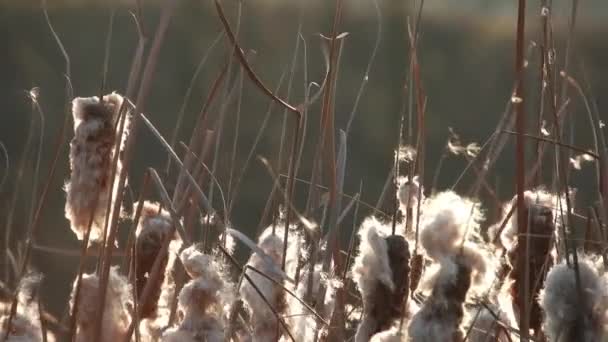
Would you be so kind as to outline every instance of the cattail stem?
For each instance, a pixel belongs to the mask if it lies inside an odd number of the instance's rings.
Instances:
[[[524,89],[524,44],[525,16],[526,0],[518,0],[517,33],[515,63],[516,83],[515,96],[513,104],[516,115],[516,126],[518,134],[516,138],[516,171],[518,230],[518,270],[524,273],[519,285],[520,300],[518,304],[520,315],[519,328],[522,333],[522,340],[526,341],[528,337],[529,323],[529,318],[527,317],[529,301],[527,296],[528,290],[528,266],[527,262],[528,258],[528,248],[526,248],[528,240],[526,238],[528,217],[526,215],[524,194],[525,186],[525,158],[524,139],[523,134],[525,134]]]

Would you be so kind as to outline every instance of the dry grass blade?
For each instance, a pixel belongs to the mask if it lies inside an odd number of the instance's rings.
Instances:
[[[141,0],[136,1],[137,10],[135,13],[131,12],[138,34],[138,43],[132,62],[126,88],[126,97],[130,99],[134,97],[141,70],[145,48],[148,40],[142,23],[143,17],[142,18]]]

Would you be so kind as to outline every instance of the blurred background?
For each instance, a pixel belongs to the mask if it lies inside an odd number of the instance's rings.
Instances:
[[[452,0],[428,0],[423,7],[418,56],[424,90],[427,97],[425,186],[429,186],[444,150],[451,127],[465,143],[482,143],[492,134],[508,103],[513,83],[516,1]],[[393,164],[393,153],[398,141],[400,115],[408,108],[407,91],[409,56],[407,26],[415,17],[419,1],[377,0],[377,9],[372,0],[346,0],[339,31],[350,33],[343,41],[335,104],[336,129],[345,129],[380,31],[378,46],[348,139],[348,155],[344,193],[355,194],[362,185],[362,200],[375,204]],[[32,194],[40,121],[26,94],[32,88],[39,87],[38,101],[44,113],[41,165],[41,183],[46,175],[64,117],[65,62],[46,23],[39,0],[0,0],[0,139],[9,154],[8,179],[0,190],[0,223],[5,231],[12,200],[16,200],[10,245],[16,250],[24,235],[30,210],[39,195]],[[259,77],[273,90],[291,65],[300,27],[307,55],[300,40],[289,103],[302,103],[306,80],[321,83],[324,72],[321,34],[330,35],[334,11],[333,0],[248,0],[242,2],[240,41]],[[70,58],[72,83],[75,96],[90,97],[99,93],[106,37],[111,13],[115,10],[106,89],[124,93],[137,41],[137,31],[129,11],[134,9],[134,1],[48,0],[48,15]],[[170,135],[196,67],[222,29],[211,0],[197,1],[179,1],[160,54],[157,71],[146,105],[146,114],[165,136]],[[588,0],[579,4],[569,71],[604,118],[608,88],[608,1]],[[63,213],[65,195],[61,188],[69,176],[68,148],[65,144],[36,239],[38,245],[77,253],[79,245]],[[244,178],[231,218],[237,228],[254,236],[273,180],[260,162],[253,160]],[[45,273],[46,279],[42,294],[51,312],[62,314],[77,267],[78,257],[35,250],[32,265]],[[245,78],[243,85],[235,169],[240,170],[264,118],[269,101]],[[188,141],[196,117],[230,51],[224,39],[212,51],[194,84],[178,139]],[[140,126],[136,155],[129,174],[132,191],[136,194],[145,167],[164,168],[167,156],[146,128]],[[509,200],[514,194],[514,156],[512,138],[488,178],[500,200]],[[235,135],[238,100],[228,104],[216,176],[224,187],[230,179],[232,141]],[[586,149],[592,148],[591,130],[581,96],[572,90],[568,126],[576,145]],[[556,65],[563,68],[571,1],[553,1],[551,13]],[[526,86],[530,134],[538,134],[535,122],[539,108],[539,50],[533,47],[529,50]],[[285,113],[275,106],[256,153],[276,164]],[[316,103],[309,111],[307,142],[299,177],[309,180],[313,150],[318,138],[320,104]],[[572,186],[578,187],[577,208],[584,208],[594,198],[594,168],[585,166],[572,175]],[[447,155],[437,181],[439,190],[452,186],[468,162],[460,156]],[[541,42],[541,8],[539,2],[528,2],[526,43]],[[157,27],[162,1],[144,1],[143,26],[150,37]],[[224,6],[234,29],[237,19],[237,0],[224,0]],[[476,175],[469,171],[455,189],[466,194]],[[307,185],[298,182],[295,202],[301,205],[306,200]],[[33,145],[25,151],[28,129],[34,129]],[[287,99],[289,73],[278,93]],[[234,67],[229,86],[238,83],[238,67]],[[20,183],[16,170],[23,159],[25,167]],[[209,114],[217,118],[220,108],[216,101]],[[533,155],[535,144],[529,144],[528,157]],[[71,121],[67,139],[72,138]],[[370,213],[363,208],[359,216]]]

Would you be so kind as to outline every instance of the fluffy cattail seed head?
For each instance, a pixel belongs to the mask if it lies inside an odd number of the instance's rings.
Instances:
[[[65,216],[70,222],[71,228],[79,240],[83,239],[92,218],[91,232],[89,237],[91,241],[99,241],[102,237],[108,204],[113,201],[110,194],[117,181],[112,184],[112,172],[114,155],[120,151],[126,133],[117,142],[117,134],[116,130],[120,109],[123,103],[123,97],[116,93],[105,95],[101,104],[97,97],[83,98],[77,98],[73,100],[72,112],[74,120],[74,137],[70,144],[70,164],[71,174],[70,179],[65,186],[67,197],[65,208]],[[116,175],[120,172],[121,166],[119,161]],[[118,210],[111,203],[110,210]],[[128,132],[128,124],[125,124],[125,133]],[[126,115],[124,120],[128,120]]]
[[[547,276],[544,289],[540,292],[539,303],[544,311],[544,321],[543,328],[545,333],[551,342],[562,342],[579,341],[583,342],[604,341],[607,335],[606,331],[607,321],[606,313],[608,309],[608,285],[605,278],[598,274],[589,258],[581,257],[578,264],[578,275],[576,274],[573,263],[569,265],[564,262],[557,265],[550,270]]]
[[[127,280],[123,275],[119,274],[117,266],[110,269],[102,320],[101,337],[100,342],[114,342],[123,340],[126,334],[131,318],[130,314],[133,304],[130,287]],[[96,322],[98,318],[97,307],[100,289],[98,276],[94,274],[84,274],[82,278],[78,299],[75,294],[76,286],[75,281],[70,303],[71,308],[77,303],[78,307],[76,318],[77,329],[76,334],[76,342],[92,341]]]

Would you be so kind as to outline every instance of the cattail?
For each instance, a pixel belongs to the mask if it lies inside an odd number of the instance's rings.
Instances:
[[[70,179],[65,186],[67,197],[65,208],[65,215],[71,224],[71,228],[79,240],[83,239],[91,218],[93,219],[89,239],[93,241],[101,240],[105,221],[107,208],[110,201],[114,204],[114,199],[110,197],[110,193],[117,185],[118,176],[112,185],[112,171],[114,155],[120,151],[128,131],[128,115],[126,115],[125,132],[118,142],[121,147],[115,148],[117,122],[123,101],[123,97],[116,93],[112,93],[103,97],[102,104],[97,97],[83,98],[77,98],[73,100],[72,112],[74,120],[74,129],[75,135],[70,144],[70,162],[71,174]],[[119,158],[116,175],[120,173],[121,163]],[[110,210],[110,218],[113,210],[119,210],[111,203]],[[116,196],[115,188],[112,196]]]
[[[530,253],[527,257],[528,270],[527,274],[529,287],[527,292],[531,299],[529,319],[529,325],[536,333],[540,330],[542,319],[541,309],[536,299],[543,284],[547,273],[553,262],[552,252],[552,238],[556,232],[556,224],[562,225],[560,209],[566,210],[566,205],[555,196],[541,190],[526,191],[524,195],[526,212],[523,214],[528,217],[527,232],[528,230],[527,242]],[[525,270],[520,270],[518,259],[520,251],[517,237],[518,229],[517,218],[518,214],[516,209],[501,235],[501,241],[507,252],[507,262],[509,266],[509,272],[507,276],[508,282],[505,282],[505,289],[511,296],[515,319],[518,320],[520,309],[517,305],[525,294],[520,293],[520,285],[524,280]],[[510,203],[514,205],[516,197]]]
[[[274,314],[249,281],[244,279],[240,289],[240,293],[244,302],[251,312],[251,321],[253,328],[253,341],[269,341],[275,339],[278,331],[278,321]],[[281,281],[282,277],[276,270],[281,267],[283,248],[283,229],[278,227],[273,232],[273,227],[268,227],[260,236],[258,240],[258,247],[268,255],[271,260],[264,259],[256,253],[253,253],[249,259],[247,265],[251,266],[262,272],[276,281]],[[273,282],[254,271],[248,270],[247,274],[273,308],[280,314],[285,312],[285,298],[283,290]],[[267,263],[271,263],[276,267],[273,267]]]
[[[409,247],[404,237],[399,235],[392,235],[386,236],[382,234],[379,222],[372,217],[363,222],[359,233],[360,237],[359,254],[355,260],[352,271],[354,281],[356,282],[363,299],[364,312],[363,319],[358,328],[355,341],[368,341],[372,335],[390,328],[394,320],[402,316],[403,302],[407,296],[409,288],[408,284],[409,262]]]
[[[19,290],[17,310],[16,314],[12,318],[9,332],[6,342],[39,342],[43,341],[41,324],[39,312],[38,297],[37,293],[42,279],[41,275],[37,273],[30,273],[22,279],[19,286]],[[0,337],[5,337],[11,306],[10,302],[5,304],[0,302]],[[47,333],[47,340],[51,336]]]
[[[453,257],[444,259],[438,274],[435,280],[432,292],[425,302],[421,309],[412,319],[408,331],[410,337],[413,342],[450,341],[461,341],[463,336],[460,326],[464,316],[463,304],[466,298],[467,292],[471,284],[471,278],[472,268],[460,254]]]
[[[130,286],[127,280],[123,275],[119,274],[117,267],[111,267],[110,270],[103,313],[101,320],[102,327],[100,341],[103,342],[114,342],[124,340],[131,318],[130,312],[133,305]],[[70,307],[73,307],[78,302],[78,308],[76,320],[77,327],[76,336],[76,341],[81,342],[90,341],[94,340],[94,333],[96,321],[98,320],[97,304],[99,300],[99,279],[97,275],[93,274],[84,274],[81,283],[79,298],[75,298],[76,281],[74,285],[70,301]]]
[[[479,204],[468,199],[462,197],[451,191],[446,191],[437,194],[426,201],[424,208],[424,213],[421,219],[420,242],[431,259],[438,260],[445,256],[452,255],[461,247],[466,234],[466,238],[473,239],[479,231],[479,224],[483,217],[479,209]]]
[[[482,217],[477,203],[459,196],[452,192],[442,192],[428,199],[425,203],[425,209],[421,222],[420,242],[427,256],[436,263],[425,271],[430,274],[423,283],[423,289],[428,288],[433,289],[420,310],[413,316],[408,331],[409,337],[413,342],[436,341],[459,341],[464,337],[461,328],[464,316],[464,304],[468,296],[487,287],[488,273],[487,258],[478,240],[479,223]]]
[[[138,298],[141,297],[144,288],[149,278],[154,263],[161,250],[164,239],[171,233],[173,223],[169,214],[166,210],[161,210],[160,205],[146,201],[143,203],[141,215],[138,224],[136,232],[135,256],[136,268],[136,287]],[[163,275],[155,284],[148,301],[138,308],[140,319],[152,317],[155,313],[157,308],[157,304],[161,291],[161,285],[165,279]],[[163,269],[167,266],[169,255],[160,261]],[[134,206],[135,208],[139,205],[135,202]]]
[[[579,342],[603,341],[607,338],[606,329],[608,322],[606,314],[608,309],[608,290],[606,278],[599,275],[588,258],[584,257],[579,259],[577,276],[573,265],[568,265],[564,262],[553,267],[549,272],[546,279],[544,289],[540,292],[539,303],[545,314],[543,329],[550,342]]]
[[[229,307],[233,294],[233,286],[227,282],[226,277],[210,255],[199,252],[193,245],[180,253],[180,258],[188,275],[192,278],[182,289],[180,293],[178,305],[180,321],[179,325],[166,331],[163,335],[162,341],[192,341],[223,342],[225,338],[225,312],[229,312]]]
[[[176,289],[175,273],[177,264],[176,261],[183,243],[179,238],[170,242],[168,250],[168,256],[159,295],[155,304],[155,310],[150,317],[141,319],[140,324],[140,333],[144,341],[158,341],[161,337],[164,331],[170,324],[171,312],[175,297]]]

